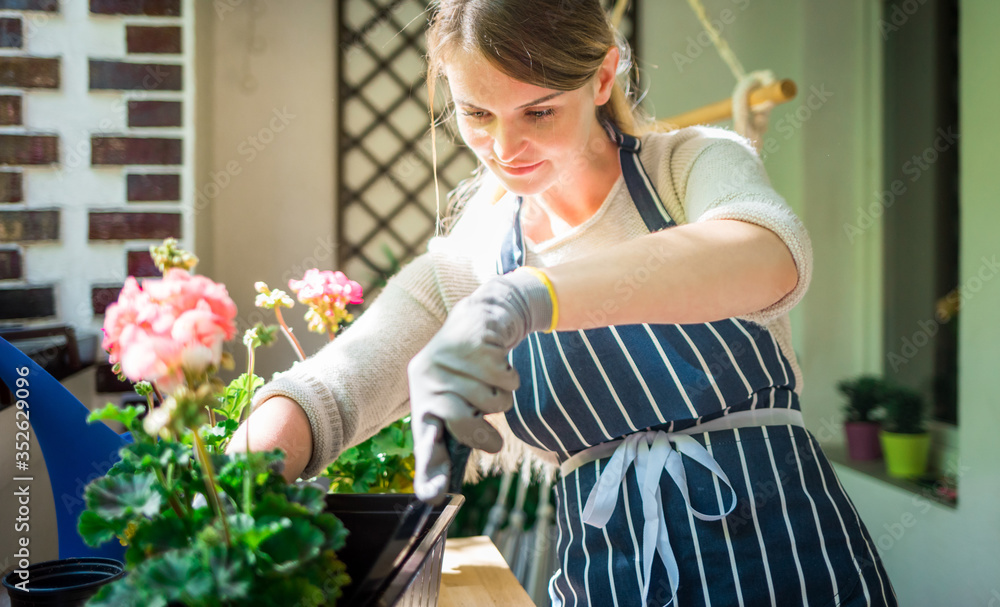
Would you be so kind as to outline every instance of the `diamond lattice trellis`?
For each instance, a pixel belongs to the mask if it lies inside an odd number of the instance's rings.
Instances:
[[[423,57],[425,53],[426,0],[339,0],[339,69],[338,266],[368,291],[392,268],[392,258],[404,263],[423,251],[435,227],[435,198]],[[446,129],[439,129],[437,140],[438,173],[442,197],[475,169],[476,159],[472,152],[450,137]],[[635,49],[634,27],[638,1],[632,0],[622,28]]]

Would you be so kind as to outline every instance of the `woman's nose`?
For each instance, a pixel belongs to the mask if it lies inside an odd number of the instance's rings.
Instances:
[[[517,157],[527,147],[527,140],[517,130],[505,125],[497,125],[494,132],[494,139],[493,152],[498,161],[505,163],[512,163]]]

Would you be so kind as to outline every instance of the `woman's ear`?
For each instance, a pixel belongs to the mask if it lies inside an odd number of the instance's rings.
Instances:
[[[597,72],[595,82],[596,88],[595,103],[599,106],[606,104],[609,100],[611,96],[611,92],[614,85],[620,56],[620,52],[617,46],[612,46],[609,50]]]

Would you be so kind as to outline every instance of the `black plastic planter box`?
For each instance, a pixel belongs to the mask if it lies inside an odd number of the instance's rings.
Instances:
[[[416,541],[412,542],[408,552],[392,570],[372,571],[378,560],[387,552],[399,553],[401,542],[393,537],[408,505],[417,499],[413,494],[329,494],[327,498],[327,511],[336,515],[350,532],[345,547],[338,552],[338,556],[345,564],[353,583],[344,589],[344,595],[337,602],[338,606],[365,607],[432,607],[436,605],[441,581],[441,569],[447,531],[464,499],[460,494],[449,494],[444,504],[434,508],[423,530],[416,534]],[[362,587],[362,581],[368,579],[372,573],[367,589]]]

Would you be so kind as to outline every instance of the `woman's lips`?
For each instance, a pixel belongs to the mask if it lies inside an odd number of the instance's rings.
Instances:
[[[498,162],[496,164],[505,172],[513,176],[520,176],[528,174],[532,172],[540,166],[545,161],[541,161],[536,163],[528,165],[509,165]]]

